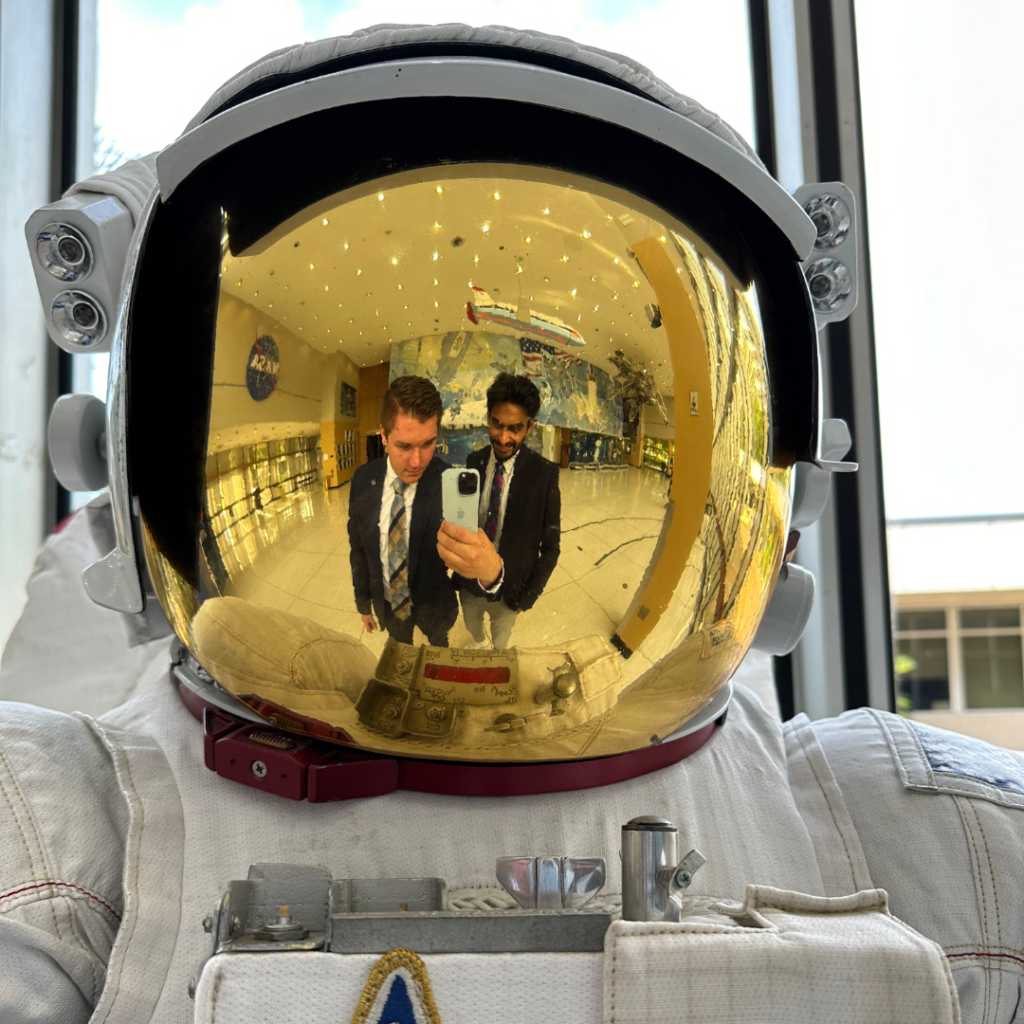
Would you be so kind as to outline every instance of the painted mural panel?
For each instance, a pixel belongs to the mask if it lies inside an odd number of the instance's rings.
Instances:
[[[422,337],[395,343],[391,350],[390,379],[409,374],[427,377],[440,389],[445,409],[444,428],[471,428],[486,423],[486,389],[499,372],[527,374],[539,388],[543,402],[538,418],[540,424],[576,429],[617,437],[622,435],[622,403],[611,377],[600,368],[590,365],[571,352],[559,350],[531,339],[521,339],[485,331],[468,332],[456,331],[443,335]]]
[[[525,372],[536,384],[543,398],[539,423],[618,437],[622,435],[622,401],[610,376],[603,370],[584,361],[572,351],[559,349],[531,339],[520,339],[521,356]]]

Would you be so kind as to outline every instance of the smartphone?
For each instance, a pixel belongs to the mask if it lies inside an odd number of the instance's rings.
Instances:
[[[478,516],[480,493],[480,477],[477,470],[462,468],[450,468],[442,472],[442,508],[444,521],[476,531],[479,527]]]

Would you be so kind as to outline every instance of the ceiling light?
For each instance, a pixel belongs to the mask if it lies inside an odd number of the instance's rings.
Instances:
[[[379,192],[377,197],[378,201],[383,201],[384,197],[384,193],[382,191],[380,194]]]
[[[436,187],[435,191],[439,194],[443,193],[443,189],[440,185]]]
[[[322,225],[324,226],[328,226],[329,222],[327,218],[323,218],[322,221]]]
[[[312,270],[314,269],[314,264],[312,263],[309,264],[309,269]]]
[[[432,259],[433,261],[437,261],[439,257],[439,253],[435,251],[432,255]]]

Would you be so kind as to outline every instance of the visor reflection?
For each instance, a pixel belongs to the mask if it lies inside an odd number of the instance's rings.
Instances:
[[[190,646],[216,679],[264,713],[329,724],[336,738],[381,751],[494,760],[569,758],[621,752],[668,735],[718,693],[749,644],[780,565],[788,507],[788,473],[768,465],[770,426],[764,348],[754,287],[744,289],[704,241],[675,219],[614,188],[537,169],[462,168],[441,180],[389,179],[333,198],[282,226],[253,250],[222,260],[200,565],[209,596],[190,620]],[[443,404],[433,468],[480,466],[481,491],[469,504],[485,527],[495,466],[516,454],[502,530],[519,537],[544,502],[526,488],[530,477],[552,462],[560,504],[556,558],[534,603],[514,617],[507,651],[472,650],[474,620],[456,609],[443,626],[449,649],[420,654],[387,642],[403,628],[374,602],[374,624],[392,627],[368,632],[352,568],[357,469],[378,457],[374,478],[388,472],[379,434],[381,400],[390,380],[407,375],[428,378],[439,390]],[[501,372],[528,377],[540,394],[540,408],[522,437],[488,427],[487,389]],[[413,503],[408,542],[410,564],[428,559],[436,538],[414,536],[429,514]],[[423,608],[432,600],[457,608],[441,583],[434,598],[418,595],[412,641],[426,644]],[[541,561],[534,540],[501,552],[510,578],[520,561]],[[361,554],[384,575],[389,551],[377,532]],[[474,684],[476,671],[504,671],[503,683]],[[492,612],[491,638],[508,634]],[[416,487],[427,494],[430,468]]]

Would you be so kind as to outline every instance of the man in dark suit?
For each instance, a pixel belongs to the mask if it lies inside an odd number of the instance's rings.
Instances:
[[[412,644],[414,626],[418,626],[433,646],[447,647],[449,630],[459,614],[455,590],[437,550],[435,538],[441,523],[441,475],[447,464],[433,456],[443,409],[436,387],[423,377],[406,376],[393,381],[385,394],[381,414],[381,435],[386,446],[386,455],[359,468],[352,479],[348,525],[351,570],[357,608],[368,633],[376,630],[375,612],[382,628],[398,641]]]
[[[523,444],[535,425],[540,405],[540,392],[528,377],[501,373],[487,391],[487,417],[491,446],[470,454],[466,467],[476,469],[482,478],[478,533],[444,522],[437,539],[442,560],[455,572],[454,581],[460,592],[464,620],[477,646],[485,646],[484,614],[490,617],[491,645],[497,649],[507,648],[517,615],[531,608],[540,596],[555,567],[560,551],[560,497],[557,466]]]

